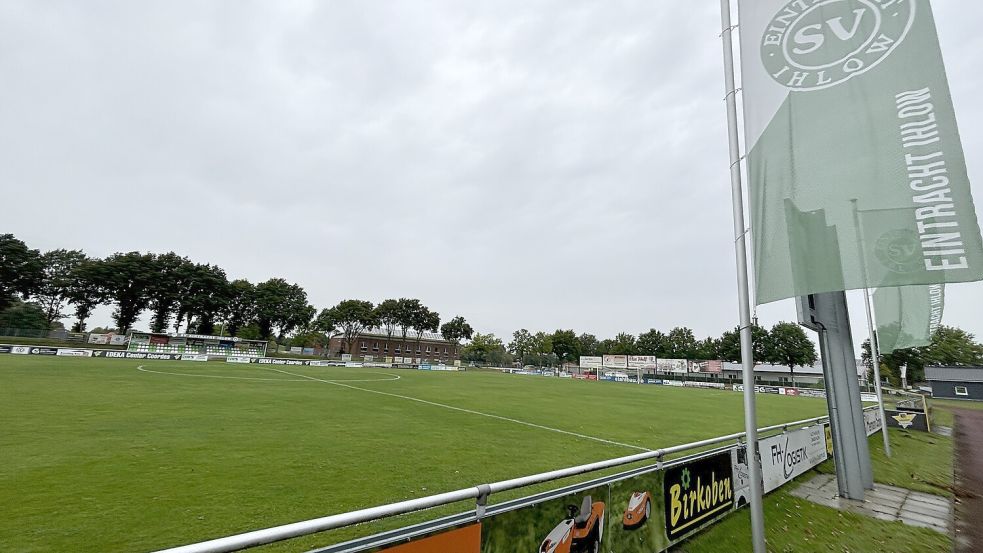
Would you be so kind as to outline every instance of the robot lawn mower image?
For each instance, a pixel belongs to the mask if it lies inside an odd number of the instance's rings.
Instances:
[[[630,496],[627,507],[624,512],[622,521],[624,529],[632,529],[640,527],[649,518],[651,511],[652,498],[649,492],[640,492],[636,491]]]
[[[580,507],[573,505],[567,505],[567,516],[549,533],[540,546],[539,553],[599,553],[604,525],[605,504],[601,502],[592,502],[591,496],[585,496]]]

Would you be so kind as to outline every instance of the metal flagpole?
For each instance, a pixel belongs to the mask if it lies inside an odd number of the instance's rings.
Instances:
[[[879,366],[880,362],[879,346],[875,331],[875,327],[870,304],[870,298],[869,289],[864,287],[864,297],[869,333],[870,344],[872,359],[873,372],[875,383],[875,391],[877,396],[880,419],[881,417],[882,433],[885,453],[887,457],[891,458],[891,451],[888,433],[888,426],[886,422]]]
[[[760,459],[758,453],[758,444],[752,350],[751,314],[749,298],[748,268],[745,238],[745,227],[740,162],[740,155],[733,56],[732,30],[730,12],[730,0],[720,0],[721,14],[725,87],[729,140],[730,171],[733,207],[733,218],[739,299],[744,407],[747,453],[750,481],[750,496],[749,507],[751,515],[752,540],[754,553],[766,553],[763,505],[763,489]]]
[[[858,201],[855,197],[851,201],[853,208],[853,215],[859,248],[861,253],[861,262],[864,272],[864,279],[865,283],[864,292],[865,307],[868,326],[874,378],[875,382],[875,388],[882,428],[882,434],[886,456],[890,458],[891,454],[888,432],[884,409],[883,398],[879,366],[880,360],[879,346],[875,329],[875,324],[870,304],[869,284],[870,278],[868,273],[865,246],[865,240],[859,214]]]

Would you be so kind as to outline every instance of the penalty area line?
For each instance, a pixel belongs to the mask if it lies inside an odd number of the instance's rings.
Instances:
[[[413,397],[354,386],[340,382],[328,380],[290,372],[270,367],[263,367],[270,370],[293,376],[343,387],[365,392],[392,397],[456,411],[490,418],[530,427],[603,443],[632,449],[647,452],[652,450],[642,447],[570,431],[560,429],[520,420],[440,403]]]

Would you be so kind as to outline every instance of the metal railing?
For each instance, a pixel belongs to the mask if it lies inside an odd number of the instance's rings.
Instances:
[[[473,515],[476,520],[483,516],[488,497],[493,494],[649,460],[662,461],[667,455],[700,449],[717,444],[744,438],[745,431],[617,458],[471,487],[420,498],[287,524],[158,551],[157,553],[226,553],[381,519],[447,505],[471,499],[477,500]],[[758,432],[762,434],[778,430],[785,431],[793,427],[802,427],[828,421],[828,415],[759,428]]]

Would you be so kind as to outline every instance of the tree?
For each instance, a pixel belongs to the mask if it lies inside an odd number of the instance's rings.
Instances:
[[[558,359],[561,364],[565,362],[577,363],[581,354],[581,346],[577,336],[573,330],[562,330],[558,329],[552,335],[551,339],[553,353],[557,355]]]
[[[583,333],[578,338],[578,344],[581,356],[597,356],[598,341],[595,335],[587,333]]]
[[[193,264],[189,259],[179,256],[173,252],[158,255],[154,258],[152,269],[155,275],[146,291],[149,302],[149,307],[152,313],[150,324],[151,331],[159,333],[165,331],[182,298],[186,298],[192,276]],[[176,331],[181,322],[181,316],[178,312]]]
[[[712,337],[708,337],[697,343],[695,354],[695,359],[704,360],[715,360],[720,359],[720,340]]]
[[[922,352],[921,357],[922,365],[983,365],[983,346],[975,341],[975,336],[959,328],[947,326],[940,326],[932,336],[932,342]]]
[[[254,321],[257,311],[255,286],[245,279],[236,279],[229,284],[227,300],[222,310],[222,316],[225,323],[225,328],[231,336],[236,337],[241,329]]]
[[[471,339],[473,335],[473,330],[463,317],[457,316],[452,319],[440,327],[440,331],[445,340],[453,343],[455,347],[455,353],[462,339]]]
[[[719,351],[721,359],[737,363],[741,362],[741,347],[739,326],[733,330],[724,332],[720,340],[720,346]],[[767,341],[768,333],[765,329],[757,325],[752,325],[752,354],[755,362],[759,362],[764,361],[766,357],[764,348]]]
[[[43,273],[38,250],[29,249],[24,242],[16,238],[11,234],[0,234],[0,312],[12,305],[16,294],[22,294],[25,298],[33,294],[40,284],[43,278]]]
[[[666,357],[676,359],[694,359],[696,355],[697,343],[694,333],[690,328],[684,327],[676,327],[669,332],[666,338]]]
[[[541,331],[532,336],[531,345],[531,350],[523,361],[524,364],[533,364],[541,366],[552,366],[556,357],[553,351],[552,336]]]
[[[412,326],[416,333],[416,351],[420,352],[420,345],[424,332],[437,332],[440,324],[440,318],[439,314],[422,305],[413,313],[412,322]]]
[[[290,284],[281,278],[274,278],[257,285],[255,289],[256,311],[256,320],[262,339],[268,339],[275,335],[279,343],[283,336],[299,326],[307,324],[313,316],[314,308],[307,303],[307,295],[303,288],[295,284]]]
[[[46,322],[46,328],[50,329],[54,322],[65,317],[62,310],[67,298],[72,281],[72,275],[78,265],[87,259],[84,253],[79,250],[71,250],[59,249],[46,252],[40,256],[39,260],[42,268],[43,277],[34,294],[34,300],[41,308],[44,313]]]
[[[105,285],[108,295],[116,305],[116,309],[113,314],[114,322],[122,334],[130,330],[142,311],[148,307],[150,301],[147,292],[150,287],[155,276],[153,255],[136,252],[116,253],[110,256],[103,262]]]
[[[508,351],[521,362],[523,362],[526,355],[532,351],[533,347],[533,335],[526,329],[521,329],[514,332],[512,341],[508,345]]]
[[[668,347],[668,340],[665,334],[653,328],[646,332],[639,335],[636,344],[639,355],[647,355],[665,358],[672,357],[667,355]]]
[[[475,333],[468,344],[461,348],[461,357],[462,361],[483,365],[489,365],[502,366],[511,364],[512,358],[507,352],[501,340],[492,334],[485,334]]]
[[[192,271],[186,297],[181,299],[179,311],[184,313],[187,318],[187,329],[191,332],[193,320],[195,332],[207,335],[213,334],[215,323],[222,315],[234,292],[227,278],[224,270],[217,266],[205,264],[197,264]],[[294,314],[296,318],[290,321],[293,325],[286,329],[278,327],[280,337],[294,328],[301,327],[307,324],[313,316],[313,307],[304,303],[307,308]]]
[[[25,302],[16,297],[12,297],[11,302],[6,309],[0,312],[0,328],[30,329],[43,330],[49,330],[44,311],[39,305],[33,302]]]
[[[334,307],[322,311],[318,318],[317,327],[321,329],[338,329],[343,333],[348,353],[353,351],[355,341],[364,330],[377,324],[376,312],[372,303],[368,301],[350,299],[342,301]]]
[[[617,335],[611,343],[611,347],[606,353],[616,355],[633,355],[637,354],[637,346],[635,337],[631,334],[623,332]]]
[[[883,372],[891,378],[896,378],[901,372],[902,367],[907,366],[907,381],[912,382],[921,382],[924,378],[924,365],[983,365],[983,346],[975,341],[975,337],[961,329],[947,326],[940,326],[932,336],[931,343],[922,347],[898,349],[886,354],[881,354],[880,360]],[[869,341],[865,341],[863,348],[864,354],[861,359],[870,361]]]
[[[405,356],[407,352],[406,337],[409,329],[413,327],[416,315],[423,307],[421,302],[417,299],[400,298],[397,302],[396,313],[397,324],[401,332],[401,350]]]
[[[109,301],[109,296],[105,283],[108,279],[105,274],[105,265],[101,259],[86,259],[79,263],[70,273],[68,279],[68,285],[65,292],[65,298],[69,304],[75,307],[76,324],[72,327],[74,332],[85,332],[86,326],[86,321],[96,307]]]
[[[376,318],[379,324],[386,333],[387,337],[387,342],[391,343],[392,337],[395,333],[396,329],[400,327],[400,300],[392,299],[386,299],[376,307]]]
[[[810,365],[816,362],[818,358],[814,344],[806,335],[801,326],[795,323],[779,322],[772,327],[765,342],[765,360],[772,363],[789,366],[791,379],[794,386],[794,367]]]

